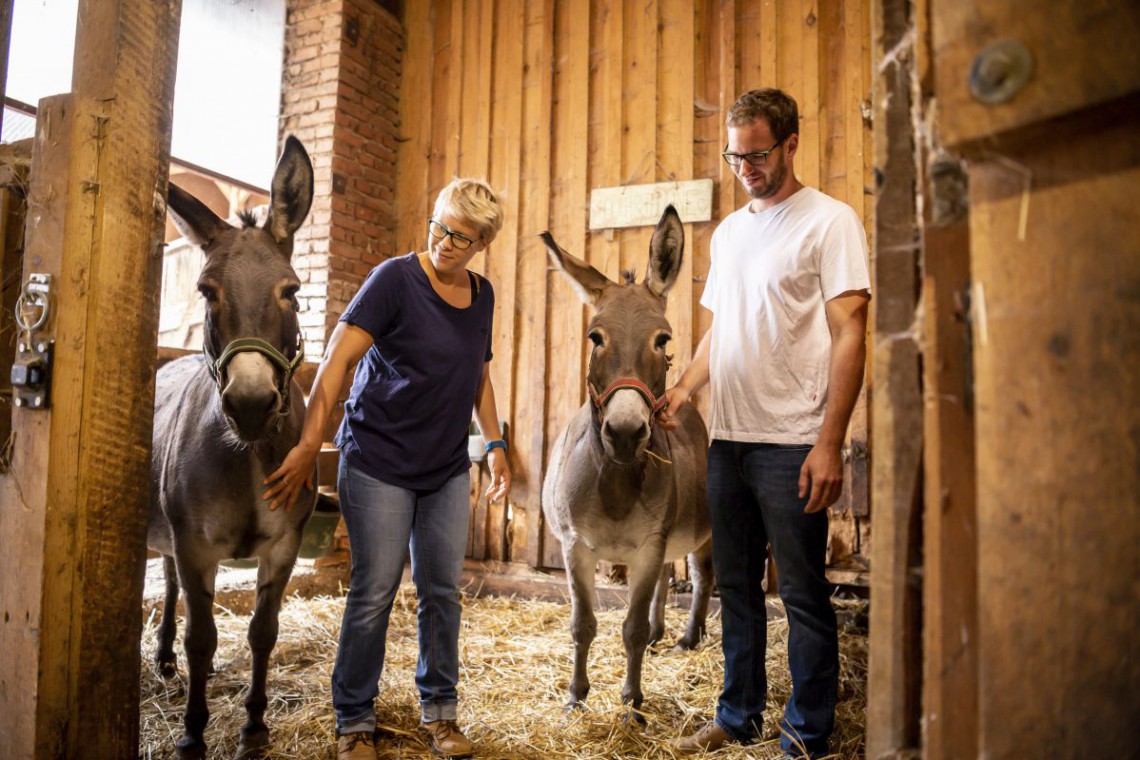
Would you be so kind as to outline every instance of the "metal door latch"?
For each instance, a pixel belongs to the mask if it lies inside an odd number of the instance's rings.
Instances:
[[[21,332],[17,345],[17,352],[10,374],[14,405],[21,408],[46,409],[50,407],[50,390],[54,348],[54,341],[40,335],[39,330],[47,321],[50,308],[51,275],[32,273],[23,287],[16,303],[15,318]]]

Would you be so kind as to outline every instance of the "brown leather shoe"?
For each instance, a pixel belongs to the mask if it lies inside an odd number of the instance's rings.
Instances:
[[[421,722],[420,728],[427,736],[432,753],[445,758],[470,758],[473,753],[473,743],[462,733],[454,720],[439,720],[431,722]]]
[[[670,746],[677,754],[696,754],[715,751],[728,744],[736,742],[723,728],[714,722],[710,722],[698,732],[678,739],[672,742]]]
[[[338,736],[337,747],[337,760],[377,760],[378,756],[373,733],[369,732],[355,732]]]

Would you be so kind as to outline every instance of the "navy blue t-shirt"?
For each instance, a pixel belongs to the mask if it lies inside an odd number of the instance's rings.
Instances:
[[[339,319],[369,332],[375,342],[359,363],[336,442],[351,464],[383,482],[409,489],[433,491],[470,466],[467,450],[467,432],[484,366],[492,357],[493,289],[485,279],[479,278],[480,286],[470,307],[460,309],[447,303],[435,291],[415,253],[387,260],[374,268]]]

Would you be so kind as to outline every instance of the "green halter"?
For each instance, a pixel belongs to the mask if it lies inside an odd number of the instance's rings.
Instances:
[[[298,332],[297,347],[293,360],[289,359],[270,343],[260,338],[238,338],[229,343],[215,362],[208,365],[215,382],[219,382],[222,374],[232,359],[238,354],[248,352],[260,353],[283,371],[283,378],[280,392],[282,399],[282,416],[289,415],[289,391],[293,375],[304,361],[304,345],[303,336]]]

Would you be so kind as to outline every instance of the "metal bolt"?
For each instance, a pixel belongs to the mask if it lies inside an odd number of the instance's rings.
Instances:
[[[16,407],[22,407],[23,405],[23,399],[19,397],[16,397],[14,401]]]
[[[1006,39],[998,41],[986,47],[974,58],[969,75],[969,89],[974,98],[986,104],[998,104],[1007,102],[1025,87],[1032,75],[1033,65],[1032,54],[1024,44],[1015,40]]]
[[[26,344],[22,341],[18,343],[18,351],[23,354],[26,350]]]
[[[40,353],[46,353],[47,344],[43,342],[38,342],[36,345],[36,350]]]
[[[34,407],[40,407],[42,404],[42,398],[38,396],[37,396],[33,398],[32,403]]]

